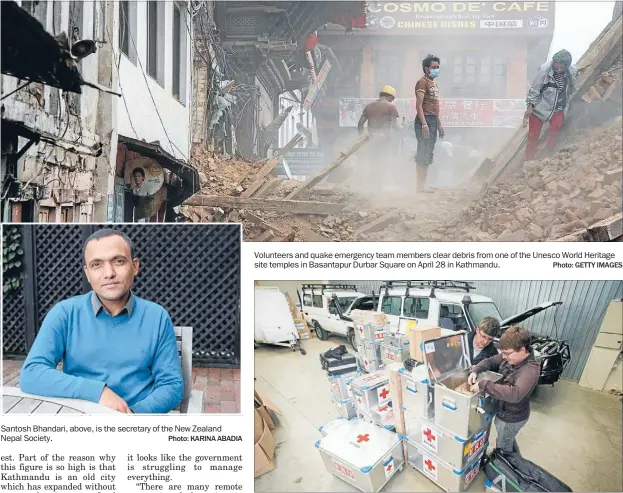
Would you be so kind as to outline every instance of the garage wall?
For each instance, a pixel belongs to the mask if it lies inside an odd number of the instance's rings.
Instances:
[[[320,281],[316,280],[312,281],[284,281],[256,281],[256,284],[260,286],[266,286],[275,287],[279,288],[281,292],[289,294],[290,297],[295,304],[299,302],[296,291],[300,289],[302,284],[313,283],[328,283],[328,281]]]
[[[523,325],[536,333],[566,340],[571,350],[571,360],[562,377],[575,381],[579,381],[598,332],[609,302],[623,297],[623,282],[619,281],[471,281],[477,287],[475,292],[489,297],[494,300],[501,314],[505,318],[546,301],[563,301],[562,306],[547,310],[526,321]],[[341,281],[330,282],[351,283],[357,285],[358,289],[365,293],[378,292],[381,284],[379,281]]]

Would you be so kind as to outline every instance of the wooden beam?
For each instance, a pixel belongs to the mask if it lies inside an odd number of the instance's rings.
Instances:
[[[340,153],[340,156],[324,169],[320,171],[308,180],[304,182],[296,189],[287,196],[286,199],[293,199],[297,197],[303,192],[312,188],[345,162],[348,158],[358,151],[363,145],[369,141],[369,135],[365,134],[356,140],[347,150]]]
[[[267,199],[249,198],[215,195],[194,195],[185,201],[184,205],[190,206],[207,207],[225,207],[238,209],[259,210],[269,210],[292,214],[321,215],[330,215],[337,214],[345,208],[346,204],[329,203],[321,202],[300,201]]]
[[[265,179],[272,171],[281,161],[282,157],[281,156],[277,156],[271,158],[267,160],[260,170],[252,179],[252,183],[241,193],[240,197],[245,198],[251,197],[258,189],[262,187]]]
[[[614,241],[623,236],[623,212],[594,224],[587,228],[588,234],[592,241],[597,242],[607,242]]]
[[[379,231],[392,224],[399,220],[399,210],[393,210],[371,222],[357,229],[354,234],[356,240],[360,235]]]
[[[278,228],[271,224],[265,221],[258,216],[250,212],[246,211],[242,214],[243,219],[247,220],[258,226],[259,226],[265,230],[269,230],[279,236],[286,236],[286,234]]]
[[[252,241],[261,242],[271,242],[275,235],[274,234],[271,230],[266,230],[260,235],[255,239]]]
[[[279,184],[282,180],[276,177],[273,177],[266,181],[264,185],[254,194],[254,197],[261,198],[259,197],[264,197],[271,193]]]

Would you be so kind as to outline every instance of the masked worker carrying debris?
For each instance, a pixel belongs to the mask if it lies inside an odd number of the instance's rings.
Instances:
[[[527,99],[527,109],[524,116],[523,127],[529,125],[528,138],[525,157],[526,161],[532,160],[535,155],[543,123],[548,122],[550,123],[547,147],[550,152],[554,150],[556,145],[558,136],[566,116],[577,73],[572,65],[572,56],[567,50],[561,50],[554,55],[552,61],[541,66],[528,92]]]
[[[392,86],[386,85],[380,90],[379,99],[367,105],[364,109],[358,123],[358,129],[359,135],[363,135],[365,122],[368,121],[368,132],[373,140],[368,147],[369,151],[368,154],[367,173],[371,180],[378,182],[382,174],[378,172],[387,168],[390,163],[392,146],[391,143],[392,135],[399,127],[398,119],[399,117],[398,109],[393,102],[396,96],[396,91]]]
[[[444,132],[439,115],[439,91],[434,79],[439,76],[439,70],[440,62],[438,57],[428,54],[421,64],[425,75],[418,81],[415,87],[417,110],[417,116],[415,120],[415,132],[417,140],[417,151],[415,155],[417,179],[417,189],[421,190],[425,186],[429,167],[433,161],[434,149],[438,133],[440,138],[444,138]]]

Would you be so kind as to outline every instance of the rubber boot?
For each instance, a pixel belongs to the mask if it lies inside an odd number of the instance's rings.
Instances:
[[[416,172],[417,184],[416,189],[418,190],[422,190],[425,188],[428,171],[428,167],[419,165],[416,164]]]

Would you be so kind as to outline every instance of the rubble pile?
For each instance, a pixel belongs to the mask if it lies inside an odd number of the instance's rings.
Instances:
[[[558,239],[588,227],[597,222],[620,213],[622,206],[623,155],[620,116],[616,120],[588,132],[550,158],[525,163],[522,169],[502,181],[491,186],[478,200],[471,203],[453,220],[433,229],[421,228],[403,240],[428,241],[544,241]],[[389,234],[386,230],[375,235],[378,239]],[[391,226],[389,230],[395,232],[397,226]]]
[[[619,213],[622,207],[623,155],[620,117],[591,131],[586,131],[550,158],[525,163],[521,169],[489,187],[483,195],[474,190],[435,190],[424,193],[415,193],[404,198],[392,197],[379,203],[370,197],[335,184],[321,184],[300,194],[295,200],[347,205],[336,215],[305,215],[267,210],[235,211],[226,208],[186,206],[181,208],[184,215],[192,222],[243,222],[245,239],[267,241],[287,238],[291,241],[543,241],[559,239]],[[199,193],[205,195],[241,196],[263,164],[206,154],[197,154],[195,164],[200,171],[202,189]],[[282,179],[274,189],[262,198],[284,201],[301,183]],[[272,228],[275,235],[266,237],[267,224]],[[379,227],[370,228],[376,221]]]

